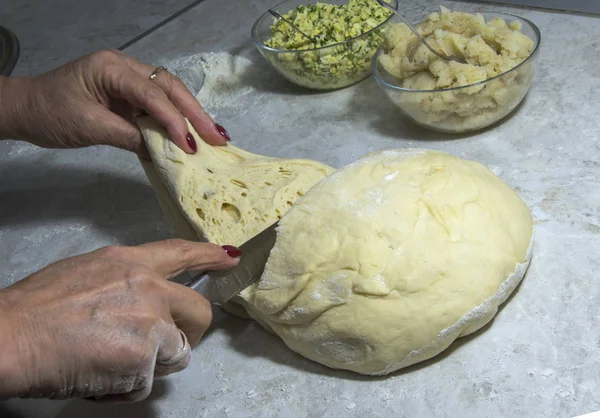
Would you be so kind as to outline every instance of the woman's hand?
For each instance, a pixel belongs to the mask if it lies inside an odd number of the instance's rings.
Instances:
[[[184,369],[190,361],[190,347],[197,344],[213,318],[210,303],[191,289],[166,280],[186,270],[209,270],[230,268],[237,264],[240,253],[236,248],[177,240],[170,240],[131,247],[109,247],[57,262],[8,288],[0,290],[0,399],[14,397],[47,397],[57,399],[106,395],[101,401],[138,401],[147,397],[151,390],[154,377],[166,375]]]
[[[96,145],[110,145],[135,152],[142,156],[148,155],[142,136],[133,118],[141,109],[152,116],[167,129],[171,139],[184,151],[190,153],[196,152],[195,140],[188,132],[184,117],[188,119],[203,139],[212,145],[221,145],[230,139],[225,129],[214,122],[202,108],[180,79],[166,71],[160,71],[152,81],[148,78],[156,68],[132,58],[119,51],[102,51],[84,57],[37,77],[6,78],[0,77],[0,137],[25,140],[40,146],[50,148],[69,148]]]

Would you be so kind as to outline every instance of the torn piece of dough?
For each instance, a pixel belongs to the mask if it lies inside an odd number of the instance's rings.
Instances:
[[[149,116],[143,116],[138,121],[153,162],[141,161],[151,183],[156,190],[159,202],[166,216],[171,222],[181,238],[213,242],[220,245],[226,244],[239,246],[281,218],[299,197],[319,181],[335,170],[330,167],[314,160],[274,158],[253,154],[229,144],[222,146],[212,146],[204,142],[188,122],[188,128],[197,141],[198,149],[196,154],[187,154],[169,140],[165,129]]]
[[[456,339],[474,332],[489,322],[523,277],[531,258],[533,223],[530,211],[518,194],[483,165],[436,151],[408,150],[372,153],[321,181],[290,209],[280,222],[276,242],[261,280],[241,293],[248,313],[279,335],[290,348],[303,356],[330,367],[374,375],[382,375],[430,358],[442,352]]]

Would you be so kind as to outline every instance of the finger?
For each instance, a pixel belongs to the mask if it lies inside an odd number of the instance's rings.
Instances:
[[[142,158],[149,159],[149,154],[141,133],[138,127],[129,121],[124,119],[108,110],[102,106],[94,103],[88,112],[87,117],[93,118],[94,124],[87,123],[87,128],[82,132],[86,132],[89,137],[84,138],[86,143],[101,145],[109,145],[138,154]]]
[[[165,324],[161,333],[160,340],[161,341],[157,355],[154,373],[155,377],[160,377],[181,371],[187,367],[191,359],[191,349],[185,332],[181,330],[173,324]]]
[[[230,140],[229,134],[221,125],[217,124],[204,110],[182,81],[176,76],[167,71],[160,71],[152,81],[165,92],[166,96],[170,99],[175,106],[190,122],[201,138],[208,143],[214,145],[222,145]],[[156,67],[147,64],[121,53],[121,58],[135,71],[143,77],[149,77]]]
[[[154,79],[155,84],[163,90],[167,96],[179,110],[190,122],[201,138],[206,142],[213,145],[225,145],[230,139],[229,134],[222,126],[217,124],[204,110],[182,81],[177,77],[166,71],[162,71]]]
[[[241,253],[237,248],[229,246],[222,247],[211,243],[200,243],[176,239],[160,241],[127,248],[129,252],[135,261],[146,266],[164,278],[169,279],[185,271],[192,270],[220,270],[234,267],[239,261]]]
[[[191,359],[191,347],[187,340],[186,335],[173,324],[164,322],[156,331],[157,348],[155,354],[152,358],[151,370],[149,367],[149,373],[144,373],[139,381],[134,386],[130,387],[123,393],[113,393],[96,396],[90,396],[84,399],[98,403],[126,403],[142,401],[150,395],[152,388],[153,378],[165,376],[183,370],[188,366]]]
[[[172,318],[178,328],[186,335],[188,342],[191,347],[195,347],[210,325],[212,321],[212,306],[206,299],[196,292],[189,288],[179,284],[167,281],[169,304]]]
[[[95,403],[105,403],[109,404],[126,403],[133,403],[142,401],[146,399],[150,394],[152,390],[152,384],[147,385],[149,386],[145,386],[127,393],[122,394],[106,395],[89,399]]]
[[[117,385],[108,390],[108,393],[98,393],[95,395],[86,397],[85,399],[97,403],[125,403],[138,402],[147,398],[151,394],[154,377],[154,371],[156,360],[156,354],[157,346],[152,356],[148,358],[148,364],[143,364],[144,370],[133,371],[127,375],[124,370],[116,369],[119,374]]]
[[[183,116],[166,95],[156,84],[141,76],[129,67],[115,65],[114,71],[106,71],[102,73],[103,79],[102,83],[110,96],[127,101],[136,107],[142,109],[155,118],[160,124],[166,128],[172,141],[187,153],[196,153],[195,141],[188,131],[187,124]]]

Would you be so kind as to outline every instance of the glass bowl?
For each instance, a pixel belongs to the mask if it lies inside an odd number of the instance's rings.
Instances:
[[[533,22],[518,16],[506,13],[492,13],[480,12],[487,22],[493,18],[503,18],[507,23],[514,20],[521,22],[521,31],[534,42],[530,55],[517,66],[492,78],[465,86],[435,90],[414,90],[402,87],[401,81],[385,70],[378,59],[384,51],[384,44],[379,48],[372,60],[372,71],[377,81],[389,98],[401,112],[418,125],[434,131],[446,133],[463,133],[475,131],[491,126],[505,117],[519,105],[532,85],[541,37],[539,29]]]
[[[278,49],[269,47],[264,44],[271,36],[271,26],[274,22],[274,17],[266,11],[254,24],[251,31],[253,41],[263,57],[284,77],[295,84],[315,90],[331,90],[343,88],[362,81],[371,74],[371,62],[373,56],[381,44],[384,32],[393,15],[374,28],[358,36],[338,43],[323,47],[304,50],[294,50]],[[317,2],[313,0],[289,0],[281,3],[272,8],[283,15],[299,6],[306,6]],[[324,3],[339,5],[346,4],[348,0],[328,0]],[[388,1],[393,7],[397,9],[397,0]]]

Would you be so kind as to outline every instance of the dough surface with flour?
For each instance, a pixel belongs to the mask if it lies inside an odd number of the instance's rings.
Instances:
[[[380,152],[368,155],[322,180],[293,206],[280,222],[276,243],[260,281],[242,293],[249,314],[276,332],[290,348],[308,358],[333,368],[345,369],[364,374],[383,375],[435,356],[460,337],[472,333],[489,322],[523,277],[531,256],[533,222],[528,208],[516,193],[484,166],[436,151],[410,150]]]

